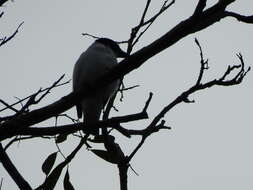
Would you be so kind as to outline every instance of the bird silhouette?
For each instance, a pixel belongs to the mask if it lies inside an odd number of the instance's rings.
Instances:
[[[116,66],[118,57],[126,57],[127,53],[122,50],[116,42],[110,39],[106,38],[99,38],[84,52],[81,54],[74,67],[73,74],[73,92],[83,89],[87,85],[92,85],[96,79],[115,66]],[[93,125],[99,120],[102,111],[105,105],[109,99],[119,89],[120,80],[118,79],[106,85],[97,90],[89,96],[85,96],[76,106],[78,119],[84,116],[83,121],[88,128],[89,133],[95,135],[99,135],[99,128]]]

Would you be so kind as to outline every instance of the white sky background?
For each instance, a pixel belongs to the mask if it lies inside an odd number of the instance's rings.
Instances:
[[[240,189],[249,190],[253,189],[253,159],[252,146],[253,142],[251,121],[253,76],[251,71],[240,86],[228,87],[215,87],[195,94],[190,97],[197,102],[193,104],[180,104],[166,116],[167,125],[172,127],[172,131],[162,131],[151,136],[134,158],[131,164],[141,176],[137,176],[129,169],[129,190],[137,189],[210,190],[236,190]],[[73,66],[79,55],[92,43],[93,39],[81,36],[81,33],[86,32],[99,36],[105,36],[120,41],[128,39],[131,28],[136,25],[139,20],[146,1],[142,0],[136,1],[132,0],[124,1],[115,0],[107,1],[77,1],[73,2],[56,0],[52,1],[25,0],[7,3],[3,9],[6,13],[0,20],[1,36],[11,34],[20,22],[25,22],[16,37],[0,49],[1,64],[0,77],[1,94],[0,98],[10,103],[16,101],[14,96],[22,98],[34,92],[40,88],[49,86],[63,74],[67,74],[65,80],[71,79]],[[252,66],[253,58],[251,51],[253,26],[238,22],[233,19],[227,18],[205,30],[187,37],[150,60],[139,69],[126,76],[125,84],[129,86],[138,84],[142,86],[126,93],[123,103],[118,102],[119,113],[113,113],[119,115],[135,113],[141,110],[150,91],[154,92],[154,96],[148,111],[150,118],[154,117],[163,107],[196,82],[199,70],[199,51],[194,42],[194,37],[198,38],[202,46],[205,58],[209,59],[210,68],[206,74],[205,81],[220,77],[229,64],[239,64],[235,54],[239,52],[243,54],[247,66]],[[119,189],[118,171],[116,167],[98,158],[84,148],[72,162],[69,169],[71,181],[76,189]],[[16,165],[25,178],[34,188],[44,180],[44,176],[40,168],[42,163],[49,154],[57,150],[52,140],[35,139],[22,142],[11,147],[8,152]],[[136,50],[148,44],[162,35],[182,20],[190,16],[198,0],[177,0],[175,5],[160,17],[140,41]],[[50,96],[41,103],[39,107],[54,102],[71,91],[71,84],[52,91]],[[239,1],[229,8],[235,11],[245,14],[253,14],[252,1]],[[18,188],[0,165],[0,178],[4,178],[2,190]],[[121,137],[118,141],[128,154],[139,140]],[[66,155],[79,142],[74,138],[68,138],[68,143],[59,144]],[[155,14],[164,2],[155,0],[152,4],[149,15]],[[150,121],[131,123],[130,127],[139,129]],[[45,126],[53,125],[53,119],[40,125]],[[66,113],[75,116],[75,110],[72,109]],[[60,182],[55,189],[64,189]],[[67,120],[61,120],[61,124],[71,123]],[[217,1],[208,0],[209,6]],[[63,161],[59,154],[57,162]]]

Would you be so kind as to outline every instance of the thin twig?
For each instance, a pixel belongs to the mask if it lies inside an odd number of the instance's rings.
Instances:
[[[165,0],[159,11],[156,14],[146,21],[145,22],[145,17],[151,2],[150,0],[147,0],[144,10],[142,14],[142,16],[138,25],[133,28],[132,29],[129,40],[128,41],[128,45],[127,52],[130,54],[133,48],[137,43],[139,40],[149,28],[159,16],[171,6],[175,3],[175,0],[173,0],[168,4],[167,5],[168,1],[169,0]],[[148,26],[137,36],[137,35],[142,27],[146,26],[147,24]]]
[[[40,89],[40,90],[34,93],[33,94],[26,97],[22,99],[18,99],[20,100],[10,105],[8,105],[12,107],[28,99],[30,99],[30,98],[35,96],[39,94],[40,93],[50,90],[51,90],[53,85],[51,85],[51,86],[44,89]],[[68,81],[55,85],[54,86],[53,88],[59,87],[63,85],[67,84],[72,80],[68,80]],[[1,112],[5,110],[9,108],[7,107],[6,107],[2,109],[0,111]],[[62,77],[63,76],[59,77],[62,78]]]
[[[203,77],[204,71],[206,69],[208,69],[208,59],[206,60],[204,60],[202,48],[198,40],[196,39],[198,38],[195,38],[195,42],[199,48],[200,52],[200,56],[201,60],[200,61],[201,65],[199,75],[197,80],[196,85],[199,85]]]
[[[129,130],[128,133],[131,134],[135,132],[142,136],[141,140],[137,146],[135,148],[130,154],[127,159],[128,162],[132,161],[131,160],[138,151],[143,145],[147,137],[154,133],[155,132],[157,132],[162,129],[171,129],[170,127],[166,126],[165,125],[165,121],[161,119],[173,108],[180,103],[185,102],[188,98],[188,96],[200,90],[206,89],[215,86],[230,86],[240,84],[246,75],[250,70],[250,66],[245,72],[244,66],[245,67],[243,58],[241,54],[237,54],[238,59],[239,57],[240,62],[240,66],[236,65],[231,67],[228,67],[227,71],[225,71],[224,75],[219,78],[220,79],[215,79],[206,83],[202,84],[200,82],[204,73],[206,61],[204,61],[202,49],[198,41],[196,39],[195,41],[199,47],[201,54],[200,52],[201,60],[201,66],[199,75],[196,84],[180,95],[173,101],[161,110],[147,127],[141,131],[133,131]],[[232,70],[237,69],[239,69],[240,67],[240,69],[237,74],[231,79],[227,79],[226,81],[226,77],[230,74]],[[161,123],[157,125],[157,123],[161,120]]]
[[[19,29],[23,24],[25,22],[21,22],[15,31],[12,35],[8,37],[4,37],[4,38],[0,40],[1,42],[0,41],[0,46],[4,45],[5,44],[13,38],[14,38],[19,31]]]
[[[82,33],[83,36],[88,36],[93,38],[96,39],[100,38],[100,37],[87,33]]]
[[[1,99],[0,98],[0,102],[7,107],[5,108],[8,109],[9,109],[15,112],[17,112],[19,111],[12,106],[7,103]]]
[[[80,121],[77,119],[73,118],[67,114],[59,114],[58,117],[65,117],[70,120],[74,123],[78,123]]]

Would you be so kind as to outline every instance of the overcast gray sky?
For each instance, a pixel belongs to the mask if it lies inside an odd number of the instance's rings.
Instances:
[[[172,127],[172,131],[162,131],[150,137],[131,163],[133,168],[138,172],[138,177],[129,169],[129,189],[144,189],[203,190],[236,190],[240,189],[247,190],[253,189],[253,159],[252,146],[253,142],[252,115],[252,92],[253,76],[251,71],[241,85],[226,88],[216,87],[199,92],[190,97],[197,102],[193,104],[181,104],[165,116],[168,125]],[[11,34],[19,23],[25,21],[16,37],[0,49],[1,65],[0,75],[1,99],[11,103],[16,101],[15,97],[24,97],[36,91],[41,87],[46,87],[50,85],[63,74],[67,74],[65,80],[71,79],[73,66],[78,57],[92,42],[92,38],[80,36],[82,32],[86,32],[99,36],[109,37],[119,41],[128,39],[131,29],[138,22],[145,4],[145,0],[133,0],[87,1],[77,0],[73,3],[65,0],[44,1],[34,0],[8,2],[2,10],[6,11],[4,17],[0,19],[1,36]],[[120,112],[113,115],[119,115],[135,113],[141,110],[150,91],[154,92],[154,96],[148,111],[150,118],[154,117],[163,107],[196,82],[200,64],[199,50],[194,42],[194,37],[198,38],[202,46],[205,58],[209,58],[209,68],[204,79],[208,81],[221,76],[229,64],[239,64],[236,53],[242,52],[247,66],[252,66],[253,59],[252,48],[252,38],[253,26],[238,22],[231,18],[227,18],[203,31],[196,33],[185,38],[170,48],[149,60],[144,66],[126,76],[124,83],[128,86],[139,84],[139,88],[126,92],[124,102],[116,103]],[[69,170],[71,180],[76,189],[119,189],[118,172],[116,166],[109,164],[83,149],[71,164]],[[57,150],[53,141],[37,139],[23,142],[10,148],[8,152],[22,174],[34,187],[42,182],[44,178],[40,168],[42,163],[49,154]],[[151,42],[169,30],[178,23],[192,14],[198,0],[177,0],[175,5],[160,17],[140,41],[135,51]],[[43,106],[57,100],[71,91],[71,84],[51,92],[50,96],[39,105]],[[245,14],[253,14],[252,1],[237,0],[230,9]],[[0,164],[0,178],[4,178],[2,189],[18,189]],[[118,141],[127,153],[134,148],[139,139],[127,139],[121,136]],[[76,138],[69,138],[68,142],[60,145],[64,153],[68,153],[78,142]],[[148,14],[152,15],[158,11],[163,1],[155,0]],[[128,127],[139,129],[150,121],[131,123]],[[51,120],[39,125],[44,126],[53,125],[55,120]],[[74,108],[66,112],[75,117]],[[67,120],[60,120],[61,124],[71,123]],[[208,7],[217,1],[209,0]],[[62,189],[62,184],[58,184],[57,189]],[[63,159],[59,156],[58,163]]]

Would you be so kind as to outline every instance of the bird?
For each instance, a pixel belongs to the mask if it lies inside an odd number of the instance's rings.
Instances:
[[[107,38],[97,38],[94,43],[90,45],[86,51],[82,53],[75,64],[73,71],[73,92],[79,91],[85,87],[86,85],[90,85],[94,84],[94,81],[105,73],[112,68],[117,65],[117,58],[124,58],[128,56],[128,54],[122,50],[116,42],[111,39]],[[87,126],[89,134],[95,135],[99,135],[99,129],[93,124],[98,122],[102,111],[104,107],[108,101],[117,91],[119,87],[120,83],[120,79],[118,79],[104,86],[97,90],[92,94],[84,97],[80,102],[76,104],[77,115],[79,119],[83,117],[83,123]]]

